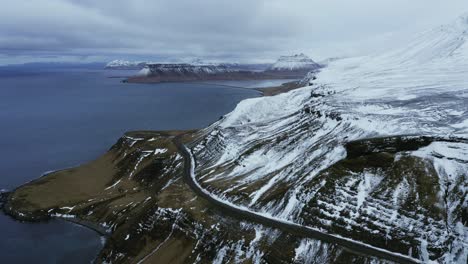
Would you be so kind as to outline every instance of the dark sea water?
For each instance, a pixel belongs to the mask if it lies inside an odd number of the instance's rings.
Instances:
[[[120,83],[120,78],[107,78],[111,76],[126,76],[128,72],[109,71],[82,68],[61,70],[53,69],[44,70],[8,68],[0,67],[0,189],[11,189],[40,176],[43,172],[75,166],[94,159],[108,150],[125,131],[134,130],[157,130],[202,128],[217,120],[220,116],[232,110],[240,100],[260,95],[254,90],[233,88],[224,85],[190,84],[136,84]],[[63,263],[66,258],[67,263],[87,263],[93,259],[102,246],[101,238],[95,232],[79,226],[58,220],[36,224],[17,222],[0,213],[0,263]]]
[[[228,81],[207,81],[203,83],[215,84],[226,85],[235,87],[254,88],[263,88],[267,87],[280,86],[284,83],[293,81],[297,81],[297,79],[274,79],[270,80],[252,80],[234,81],[236,80]]]

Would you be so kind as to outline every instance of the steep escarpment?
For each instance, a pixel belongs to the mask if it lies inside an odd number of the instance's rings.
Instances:
[[[230,204],[274,218],[323,230],[327,232],[426,261],[435,260],[445,263],[466,263],[467,249],[466,243],[467,227],[466,217],[467,203],[468,162],[467,158],[468,118],[467,78],[468,74],[466,34],[468,25],[462,17],[455,22],[422,34],[410,43],[407,48],[376,56],[336,60],[323,69],[309,82],[311,86],[269,98],[248,99],[240,103],[234,111],[212,126],[204,130],[200,140],[191,146],[197,164],[195,175],[200,185],[214,196]],[[351,147],[350,142],[374,137],[389,137],[388,140],[363,141],[361,148],[376,145],[371,152],[362,154]],[[401,135],[425,136],[434,139],[422,145],[413,144]],[[399,141],[389,140],[395,136],[401,136]],[[400,148],[409,144],[412,148]]]

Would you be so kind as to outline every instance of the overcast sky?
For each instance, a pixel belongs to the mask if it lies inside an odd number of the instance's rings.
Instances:
[[[182,0],[19,0],[11,1],[3,0],[0,9],[0,64],[34,61],[105,61],[118,58],[133,60],[167,60],[196,57],[214,60],[261,61],[271,61],[280,55],[303,52],[317,60],[329,57],[358,55],[398,45],[419,31],[452,21],[459,15],[468,11],[468,0]]]

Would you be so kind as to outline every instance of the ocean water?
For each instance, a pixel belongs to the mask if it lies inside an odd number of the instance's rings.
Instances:
[[[264,88],[268,87],[281,86],[281,84],[288,82],[296,81],[299,79],[274,79],[270,80],[247,80],[237,81],[233,80],[229,81],[205,81],[204,83],[223,85],[231,86],[235,87],[252,88]]]
[[[121,83],[121,78],[108,78],[112,76],[128,76],[129,72],[107,71],[96,68],[73,68],[40,70],[2,67],[0,71],[0,189],[11,189],[40,176],[43,172],[75,166],[94,159],[109,149],[124,132],[132,130],[152,130],[191,129],[205,127],[233,109],[240,100],[261,95],[257,91],[250,89],[240,89],[220,84],[187,83],[137,84]],[[101,238],[95,232],[77,225],[58,220],[54,220],[46,223],[19,223],[0,213],[0,263],[62,263],[65,259],[82,263],[91,262],[102,246]]]

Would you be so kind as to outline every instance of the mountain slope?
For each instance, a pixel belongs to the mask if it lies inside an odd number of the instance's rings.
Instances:
[[[199,140],[191,147],[197,164],[195,175],[201,186],[218,198],[261,214],[312,227],[426,261],[433,260],[446,263],[467,263],[467,230],[468,136],[468,46],[466,42],[468,26],[467,19],[464,15],[453,23],[423,33],[405,48],[377,56],[345,59],[333,62],[314,77],[313,85],[274,97],[249,99],[241,102],[233,112],[200,133]],[[375,146],[367,151],[359,151],[350,156],[353,144],[359,149]],[[373,140],[356,141],[367,138],[378,138]],[[395,135],[415,135],[409,138]]]

